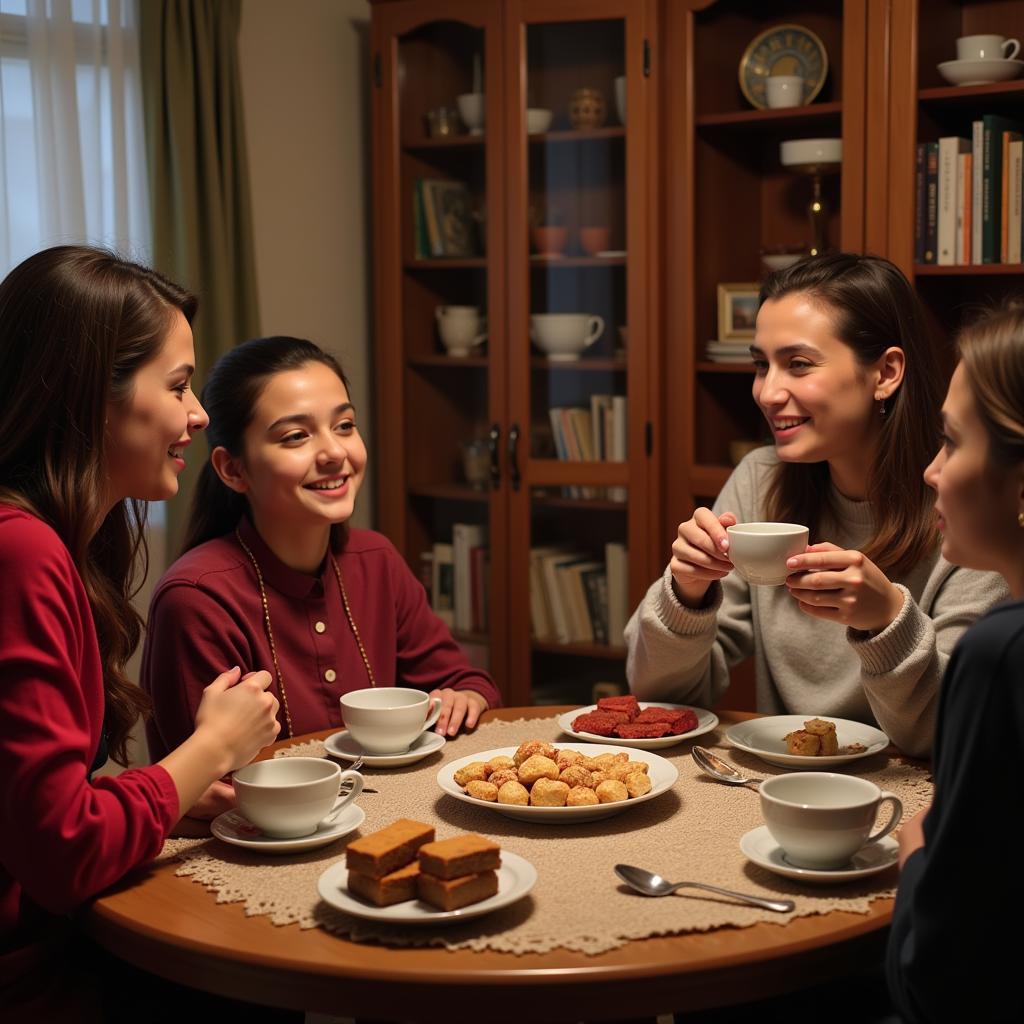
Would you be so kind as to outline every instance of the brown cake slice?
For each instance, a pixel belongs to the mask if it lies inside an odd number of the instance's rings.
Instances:
[[[486,899],[498,893],[498,877],[496,871],[487,871],[447,880],[425,873],[420,874],[417,881],[419,898],[442,910],[451,911]]]
[[[418,849],[435,838],[434,827],[409,819],[399,819],[387,827],[351,842],[346,849],[346,866],[348,870],[372,878],[379,879],[414,860]]]
[[[417,898],[417,879],[420,874],[420,865],[416,860],[389,874],[377,879],[349,870],[347,885],[351,892],[381,907]]]
[[[419,849],[418,854],[421,871],[434,877],[447,880],[494,870],[500,866],[500,846],[477,834],[469,833],[448,839],[428,843]]]

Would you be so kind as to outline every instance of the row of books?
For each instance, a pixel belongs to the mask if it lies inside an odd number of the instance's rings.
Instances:
[[[413,193],[414,219],[414,254],[417,259],[437,257],[469,257],[477,254],[475,225],[473,217],[472,197],[468,185],[462,181],[442,179],[415,179]]]
[[[628,596],[627,547],[619,542],[605,543],[603,560],[563,545],[533,547],[530,551],[530,602],[532,635],[538,640],[565,643],[590,643],[624,646],[623,633],[628,616]]]
[[[421,565],[429,568],[429,592],[432,610],[452,629],[463,632],[485,632],[488,626],[489,565],[486,527],[478,524],[454,523],[452,529],[452,543],[434,543],[432,550],[421,557]],[[426,571],[420,576],[426,586]]]
[[[918,143],[916,156],[915,261],[943,265],[962,265],[992,263],[1021,263],[1024,238],[1024,123],[998,115],[986,115],[972,123],[972,138],[949,136],[934,142]]]
[[[624,395],[591,394],[589,407],[551,407],[548,411],[557,458],[562,461],[605,461],[624,462],[628,457],[628,410],[627,399]],[[568,497],[591,499],[601,497],[604,489],[592,487],[568,487],[563,489]],[[627,496],[625,487],[606,488],[608,500],[625,501]]]

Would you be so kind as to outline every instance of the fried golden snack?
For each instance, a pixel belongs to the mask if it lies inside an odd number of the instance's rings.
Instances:
[[[518,767],[531,757],[535,755],[540,755],[554,760],[557,755],[556,749],[548,742],[537,740],[529,740],[522,743],[513,756],[514,763]]]
[[[514,760],[510,757],[502,755],[497,755],[486,762],[489,768],[494,772],[505,769],[511,769],[516,767]]]
[[[582,786],[593,790],[595,785],[593,777],[593,773],[579,765],[570,765],[561,772],[558,779],[571,787]]]
[[[612,779],[612,773],[597,769],[592,772],[592,777],[595,789],[601,783]]]
[[[528,787],[543,778],[551,780],[557,780],[559,773],[557,765],[553,759],[539,754],[535,754],[519,764],[518,773],[519,781]]]
[[[820,737],[811,734],[802,729],[788,733],[785,737],[788,754],[804,756],[818,756],[821,746]]]
[[[622,781],[626,788],[628,796],[632,798],[640,797],[651,791],[652,787],[651,781],[647,774],[638,771],[626,776]]]
[[[820,755],[833,755],[837,753],[839,748],[835,723],[818,718],[814,718],[804,722],[804,731],[819,738],[820,742]]]
[[[624,783],[616,780],[608,779],[598,784],[595,790],[596,795],[601,803],[620,802],[628,799],[629,793]]]
[[[533,785],[530,791],[530,805],[542,807],[565,807],[570,788],[566,783],[546,778],[540,778]]]
[[[581,760],[584,756],[579,752],[574,750],[564,749],[559,749],[555,759],[560,771]]]
[[[493,784],[496,788],[500,788],[504,784],[509,781],[518,781],[518,770],[514,767],[500,769],[494,772],[489,776],[487,781]]]
[[[486,762],[477,761],[469,764],[455,771],[453,775],[454,780],[459,786],[466,787],[470,781],[486,781],[490,774],[492,773]]]
[[[517,781],[510,781],[505,783],[499,788],[497,796],[497,803],[502,804],[525,806],[529,804],[530,796],[529,791],[522,784]]]
[[[598,805],[600,801],[596,793],[593,789],[582,786],[575,786],[570,789],[566,799],[566,806],[583,806]]]
[[[467,794],[472,797],[490,802],[497,802],[498,787],[490,781],[473,780],[467,785],[466,790]]]
[[[629,775],[639,772],[646,774],[649,768],[647,762],[640,762],[627,761],[612,764],[606,771],[608,777],[622,781]]]

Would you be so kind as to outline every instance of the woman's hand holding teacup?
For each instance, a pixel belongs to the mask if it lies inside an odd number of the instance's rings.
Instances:
[[[217,780],[209,785],[200,798],[188,810],[187,817],[206,821],[210,821],[225,812],[234,808],[236,803],[233,786],[227,782]]]
[[[441,698],[442,703],[435,730],[440,735],[456,736],[461,726],[469,729],[475,727],[482,712],[488,709],[488,704],[484,697],[475,691],[446,688],[430,691],[429,698]]]
[[[804,554],[794,556],[786,562],[792,573],[786,580],[786,585],[802,611],[814,617],[834,621],[859,630],[878,632],[890,625],[902,610],[904,595],[873,562],[858,550],[844,550],[831,543],[810,544]]]
[[[277,721],[278,700],[269,690],[271,675],[265,671],[250,672],[243,677],[237,667],[222,674],[204,690],[202,699],[196,713],[196,734],[206,733],[216,740],[226,760],[222,767],[222,775],[248,764],[260,749],[274,741],[281,726]]]
[[[695,608],[701,605],[711,583],[722,578],[732,571],[733,565],[728,554],[729,541],[726,528],[737,523],[737,517],[729,511],[719,516],[707,508],[698,506],[690,520],[679,525],[677,536],[672,546],[672,558],[670,564],[674,592],[683,605]]]

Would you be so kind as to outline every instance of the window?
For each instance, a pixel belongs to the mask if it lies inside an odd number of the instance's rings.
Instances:
[[[0,0],[0,276],[40,247],[69,242],[104,244],[142,261],[148,261],[151,237],[147,197],[138,42],[137,0]]]

